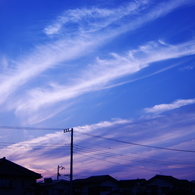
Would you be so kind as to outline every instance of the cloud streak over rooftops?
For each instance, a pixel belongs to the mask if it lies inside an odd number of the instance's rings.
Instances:
[[[176,175],[175,170],[179,167],[183,169],[190,169],[193,165],[193,160],[188,153],[163,150],[152,148],[143,147],[122,143],[107,140],[107,142],[101,138],[89,137],[97,134],[116,139],[131,142],[131,141],[142,144],[155,146],[166,145],[166,147],[171,148],[191,150],[195,145],[193,138],[190,140],[184,141],[185,136],[192,136],[194,133],[194,124],[191,122],[195,119],[195,115],[191,116],[185,113],[179,113],[171,115],[165,115],[157,118],[153,118],[145,120],[136,120],[136,121],[117,119],[113,121],[105,121],[95,124],[77,127],[74,127],[74,175],[98,174],[102,174],[105,170],[113,172],[114,168],[116,176],[117,174],[117,170],[125,168],[132,172],[136,169],[136,171],[133,175],[134,177],[143,176],[143,170],[147,176],[157,174],[160,172],[172,174]],[[6,147],[0,150],[10,160],[14,159],[18,163],[39,172],[47,177],[55,174],[56,166],[59,164],[66,167],[66,172],[68,172],[69,164],[69,147],[70,139],[69,135],[62,132],[49,133],[50,134],[23,142],[17,143]],[[175,126],[170,133],[167,126],[171,126]],[[128,172],[121,177],[125,178],[129,176]],[[138,134],[144,134],[145,138],[141,138]],[[110,129],[114,132],[110,135]],[[88,171],[86,172],[86,166],[88,167]],[[81,166],[84,162],[85,166]],[[162,157],[159,159],[159,154]],[[48,165],[48,158],[50,163]],[[186,126],[188,130],[186,132]],[[144,133],[142,130],[144,127]],[[179,171],[177,174],[180,175]]]

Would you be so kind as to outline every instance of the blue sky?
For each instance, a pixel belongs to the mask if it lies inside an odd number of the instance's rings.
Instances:
[[[80,1],[76,0],[69,2],[58,0],[31,0],[27,1],[23,0],[19,3],[15,0],[0,0],[0,116],[0,128],[1,156],[41,173],[44,177],[55,176],[57,165],[64,166],[63,174],[69,174],[69,153],[70,135],[63,133],[62,129],[74,127],[74,178],[88,177],[92,175],[107,174],[119,179],[149,178],[157,174],[171,175],[179,178],[193,180],[195,168],[194,164],[195,156],[194,152],[195,144],[195,37],[195,2],[191,0],[176,0],[164,1],[146,0],[126,1],[108,0]],[[3,128],[3,126],[11,126],[16,128]],[[182,151],[168,150],[174,149]]]

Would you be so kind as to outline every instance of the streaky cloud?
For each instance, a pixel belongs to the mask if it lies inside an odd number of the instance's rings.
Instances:
[[[160,8],[157,6],[143,14],[141,13],[151,4],[147,1],[136,1],[125,6],[124,5],[114,10],[110,9],[88,8],[77,10],[69,10],[67,16],[62,15],[58,22],[60,26],[57,30],[52,30],[55,26],[46,27],[48,34],[57,33],[62,28],[64,24],[71,22],[80,22],[87,17],[88,21],[88,29],[78,28],[83,30],[77,32],[76,36],[71,36],[72,32],[67,32],[64,36],[60,36],[57,41],[52,41],[43,45],[36,46],[34,50],[25,56],[22,56],[14,62],[14,68],[10,68],[8,63],[12,60],[2,60],[5,68],[0,76],[0,98],[1,110],[15,110],[16,116],[23,116],[24,111],[27,111],[27,117],[32,115],[33,121],[31,124],[37,123],[34,116],[43,107],[51,106],[55,103],[69,100],[89,92],[102,89],[107,86],[109,82],[126,75],[135,73],[153,62],[163,60],[194,54],[194,41],[184,43],[183,45],[169,46],[161,42],[151,42],[133,51],[129,51],[127,55],[112,54],[113,59],[109,60],[97,59],[97,63],[91,63],[91,66],[83,67],[83,72],[78,72],[79,75],[84,72],[84,76],[90,80],[88,81],[83,77],[78,76],[79,84],[77,80],[74,83],[51,88],[41,86],[34,89],[28,87],[27,84],[34,78],[39,76],[45,71],[63,64],[64,68],[66,63],[79,58],[85,56],[99,46],[105,44],[105,41],[115,37],[126,31],[131,31],[137,29],[146,23],[162,16],[183,5],[191,5],[194,1],[172,1],[168,3],[164,3]],[[127,23],[123,21],[123,17],[128,15],[137,16],[133,22]],[[118,21],[118,26],[117,30],[110,25],[113,21]],[[42,116],[37,122],[50,118],[44,115],[44,110]],[[94,17],[105,19],[105,24],[100,20],[95,23]],[[109,28],[104,32],[99,32],[100,29],[104,29],[107,25]],[[26,85],[24,92],[20,93],[20,88]],[[154,51],[153,58],[148,54]],[[113,75],[109,74],[110,70]]]
[[[195,98],[193,99],[183,99],[177,100],[172,103],[168,104],[162,104],[153,106],[155,107],[149,108],[145,108],[145,110],[144,108],[145,112],[150,113],[156,113],[158,114],[163,112],[168,111],[182,107],[187,105],[194,104],[195,104]]]
[[[0,90],[0,104],[4,103],[7,99],[22,86],[24,85],[34,78],[38,76],[45,71],[49,69],[53,68],[57,66],[61,63],[76,59],[81,56],[85,56],[99,45],[101,45],[106,39],[110,39],[110,37],[115,36],[121,33],[120,31],[117,32],[108,34],[110,35],[102,34],[97,34],[96,39],[93,38],[94,34],[90,32],[85,32],[85,35],[83,37],[83,33],[79,32],[76,36],[62,36],[56,41],[51,41],[43,45],[39,45],[35,46],[34,50],[28,54],[19,58],[15,61],[10,59],[8,61],[4,56],[2,59],[2,63],[4,67],[3,71],[0,76],[0,83],[1,81]],[[76,21],[82,19],[86,15],[92,15],[97,12],[93,17],[100,17],[102,13],[102,15],[107,15],[106,11],[107,12],[113,12],[108,10],[107,11],[94,8],[92,10],[88,9],[80,10],[68,11],[71,16],[68,20]],[[136,9],[137,6],[134,5],[132,9]],[[116,14],[112,13],[111,15],[116,17]],[[123,8],[128,10],[132,8]],[[99,28],[104,28],[100,25]],[[70,31],[69,34],[73,34]],[[138,4],[143,4],[142,2]],[[102,24],[102,22],[98,23]]]
[[[2,103],[12,94],[20,87],[24,85],[31,80],[39,75],[43,72],[49,69],[53,68],[57,66],[62,62],[67,60],[71,60],[89,52],[89,48],[93,45],[95,45],[98,43],[95,41],[90,39],[86,40],[80,39],[70,40],[69,41],[63,40],[58,41],[44,45],[36,47],[34,51],[30,55],[22,56],[19,61],[14,62],[14,68],[10,68],[6,69],[1,73],[0,82],[1,82],[0,89],[0,103]]]
[[[124,144],[112,141],[107,142],[100,138],[94,138],[93,135],[102,135],[119,140],[126,140],[147,145],[160,146],[164,145],[165,147],[183,149],[189,149],[193,148],[195,143],[193,137],[191,140],[185,141],[184,137],[188,135],[190,136],[194,134],[194,124],[191,122],[194,120],[195,116],[190,116],[190,113],[174,113],[176,114],[141,120],[115,119],[111,121],[103,121],[96,124],[87,125],[74,127],[74,171],[75,175],[83,172],[87,168],[91,170],[91,174],[95,174],[104,170],[110,171],[109,174],[116,174],[116,169],[120,169],[124,166],[129,166],[129,170],[137,170],[135,176],[142,175],[140,170],[154,173],[154,170],[169,172],[173,172],[176,167],[187,168],[193,164],[193,160],[188,153],[175,152],[166,150],[160,151],[156,149],[139,147],[134,145]],[[38,171],[46,177],[53,175],[57,164],[66,165],[68,168],[69,160],[69,147],[70,137],[62,132],[54,132],[43,136],[26,141],[10,145],[1,149],[0,151],[9,159],[14,159],[14,161],[34,170]],[[171,125],[174,126],[171,131],[167,128]],[[83,162],[86,166],[80,166]],[[138,136],[142,133],[142,137]],[[110,132],[112,128],[112,134]]]
[[[103,60],[97,58],[96,63],[88,65],[89,66],[77,73],[79,75],[73,83],[68,85],[53,85],[53,87],[48,89],[37,88],[29,90],[28,94],[24,96],[25,102],[23,98],[15,103],[16,113],[19,117],[20,113],[29,113],[29,116],[33,116],[43,108],[46,106],[51,106],[59,102],[64,101],[69,101],[83,94],[95,91],[104,89],[109,86],[110,88],[110,83],[116,79],[122,77],[126,75],[133,74],[145,68],[151,64],[155,62],[172,59],[195,54],[195,41],[193,40],[187,42],[176,45],[163,44],[163,45],[159,42],[150,42],[142,46],[137,49],[126,52],[127,54],[121,55],[114,53],[111,54],[112,58]]]
[[[150,2],[147,0],[142,1],[138,0],[139,1],[133,1],[124,6],[121,6],[117,8],[113,9],[109,9],[94,7],[90,8],[74,9],[65,11],[61,16],[58,16],[58,19],[51,25],[50,25],[44,29],[44,31],[47,35],[51,35],[60,33],[65,34],[69,34],[71,30],[72,34],[77,34],[79,33],[84,34],[98,31],[106,27],[119,20],[125,16],[130,14],[132,15],[140,11],[145,8],[145,6]],[[74,28],[72,29],[66,27],[72,25],[70,24],[74,24]]]
[[[32,169],[40,172],[47,175],[51,172],[53,172],[53,167],[58,163],[62,164],[65,162],[69,162],[69,144],[70,140],[68,136],[61,131],[55,131],[57,132],[45,134],[46,135],[35,138],[29,140],[8,145],[8,146],[0,149],[1,153],[3,153],[6,157],[15,161]],[[103,121],[96,124],[80,126],[74,127],[74,131],[82,133],[94,133],[98,129],[102,129],[113,127],[113,128],[117,125],[129,124],[130,120],[120,119],[114,119],[111,121]],[[82,136],[77,136],[74,138],[74,142],[81,142],[86,139]],[[53,163],[48,163],[48,159],[53,159]],[[53,152],[57,153],[59,154],[54,155]],[[55,156],[58,155],[58,157]]]

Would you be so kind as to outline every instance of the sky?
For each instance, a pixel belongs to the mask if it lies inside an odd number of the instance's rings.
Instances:
[[[92,0],[74,0],[70,1],[56,0],[19,0],[0,0],[0,149],[1,158],[5,158],[39,173],[44,177],[51,177],[56,178],[57,166],[62,166],[66,169],[60,170],[61,179],[68,179],[70,164],[70,132],[64,133],[63,129],[73,128],[73,143],[74,147],[73,160],[73,179],[84,178],[91,176],[108,174],[117,179],[131,179],[142,178],[149,179],[155,175],[171,175],[179,179],[195,180],[195,88],[195,0],[189,0]]]

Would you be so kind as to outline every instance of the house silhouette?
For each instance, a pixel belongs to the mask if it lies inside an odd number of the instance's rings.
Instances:
[[[41,174],[36,173],[26,168],[12,162],[11,162],[4,157],[0,159],[0,194],[3,195],[20,195],[24,194],[29,195],[35,194],[34,193],[36,189],[36,180],[42,178]]]

